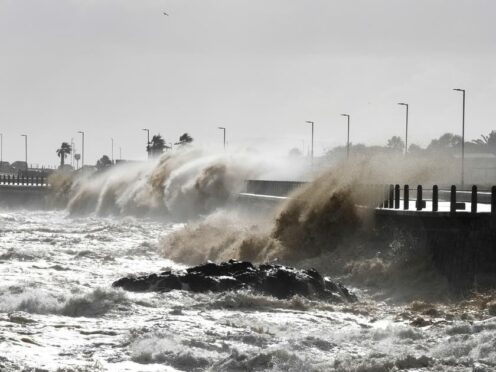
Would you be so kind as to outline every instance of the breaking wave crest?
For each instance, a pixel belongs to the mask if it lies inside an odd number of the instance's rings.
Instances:
[[[98,288],[85,294],[69,296],[58,296],[39,290],[34,290],[18,293],[20,294],[8,294],[0,295],[0,312],[10,312],[21,311],[34,314],[54,314],[72,317],[98,317],[118,308],[128,306],[129,302],[125,293],[121,291]]]
[[[163,254],[170,259],[187,264],[199,264],[206,260],[221,261],[233,258],[257,262],[276,261],[302,267],[313,267],[326,274],[337,276],[351,284],[379,288],[389,295],[401,294],[406,297],[421,293],[428,297],[446,293],[447,283],[434,269],[430,255],[421,239],[406,232],[392,229],[386,232],[373,228],[371,211],[356,206],[358,198],[372,198],[372,195],[366,195],[356,187],[365,175],[372,182],[380,179],[380,171],[371,171],[370,162],[362,162],[350,168],[336,167],[318,177],[312,182],[295,191],[272,219],[266,216],[257,221],[235,212],[210,215],[200,222],[188,225],[183,229],[176,231],[162,239]]]
[[[165,154],[158,159],[146,162],[120,164],[104,171],[81,175],[74,179],[62,174],[55,174],[50,181],[54,187],[55,200],[66,200],[70,214],[81,214],[96,213],[100,215],[149,215],[168,216],[179,219],[187,219],[210,213],[219,207],[228,204],[243,186],[244,180],[251,177],[256,171],[261,169],[261,165],[251,157],[208,154],[199,149],[187,148]]]

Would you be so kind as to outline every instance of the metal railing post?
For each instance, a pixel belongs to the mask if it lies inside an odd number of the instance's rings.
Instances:
[[[408,210],[409,208],[409,187],[408,185],[404,185],[404,210]]]
[[[395,203],[394,207],[395,209],[399,209],[400,207],[400,187],[397,183],[397,185],[395,185]]]
[[[423,186],[419,185],[417,187],[417,197],[416,206],[416,210],[419,211],[423,209],[422,202],[422,187]]]
[[[432,195],[432,210],[433,212],[437,212],[438,210],[438,186],[436,185],[433,186]]]
[[[475,185],[472,186],[471,203],[471,213],[477,213],[478,201],[477,186]]]
[[[450,201],[450,211],[451,213],[455,213],[456,211],[456,186],[454,185],[451,186]]]

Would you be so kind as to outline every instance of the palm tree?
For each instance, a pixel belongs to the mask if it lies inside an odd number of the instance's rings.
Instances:
[[[72,147],[67,142],[63,142],[60,148],[56,150],[58,157],[60,157],[60,168],[63,168],[65,160],[65,157],[72,152]]]
[[[486,147],[491,151],[496,152],[496,131],[494,130],[487,135],[481,135],[482,139],[478,139],[471,141],[474,143],[478,145]]]
[[[163,153],[163,152],[166,147],[165,141],[160,134],[153,136],[149,146],[148,145],[149,152],[152,157],[157,156]]]
[[[175,143],[175,145],[185,145],[193,142],[193,137],[192,137],[187,133],[183,133],[179,138],[179,142]]]

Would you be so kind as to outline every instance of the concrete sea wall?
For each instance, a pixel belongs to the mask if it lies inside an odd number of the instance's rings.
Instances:
[[[49,191],[48,187],[21,185],[0,185],[0,206],[4,207],[13,208],[42,209],[46,207],[47,203],[47,198]]]
[[[415,245],[420,251],[425,249],[437,270],[448,279],[454,289],[461,291],[496,288],[496,221],[495,188],[487,188],[483,192],[474,187],[458,191],[453,185],[443,189],[436,187],[422,192],[422,188],[414,189],[409,203],[411,207],[405,207],[405,200],[409,198],[408,186],[378,185],[376,193],[379,197],[372,204],[356,206],[368,215],[372,215],[370,230],[386,242],[399,232],[415,241]],[[246,193],[240,194],[239,202],[249,206],[256,210],[279,207],[286,199],[284,195],[301,186],[300,182],[247,181]],[[273,193],[277,195],[260,195],[256,192]]]

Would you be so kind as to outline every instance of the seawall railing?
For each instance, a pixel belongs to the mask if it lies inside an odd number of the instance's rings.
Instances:
[[[388,184],[390,185],[366,185],[358,186],[358,195],[362,194],[361,199],[359,195],[359,204],[363,204],[380,209],[409,210],[432,212],[444,212],[455,213],[459,212],[474,213],[491,213],[496,215],[496,185],[489,188],[480,188],[475,184],[468,190],[464,189],[458,190],[456,185],[452,185],[448,187],[435,185],[430,188],[426,188],[420,184],[412,188],[408,185]],[[363,196],[363,189],[365,189],[365,199]],[[370,197],[370,191],[372,191],[372,197]]]
[[[355,199],[358,205],[380,209],[426,212],[448,212],[453,214],[458,212],[473,213],[491,213],[496,216],[496,186],[488,187],[481,187],[474,185],[468,188],[454,185],[425,187],[421,185],[412,188],[408,185],[390,184],[371,185],[364,184],[354,186],[352,190]],[[288,195],[307,182],[291,181],[247,180],[245,184],[245,193],[259,195],[283,197]]]
[[[0,186],[17,186],[45,188],[49,186],[45,177],[41,176],[26,176],[22,177],[19,175],[16,176],[12,175],[2,175],[0,178]]]

